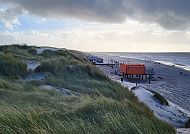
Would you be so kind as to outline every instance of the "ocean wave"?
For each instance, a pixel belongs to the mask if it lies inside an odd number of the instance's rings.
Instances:
[[[121,52],[123,53],[103,53],[108,55],[111,56],[115,56],[126,59],[128,58],[131,59],[141,60],[145,61],[149,61],[158,62],[165,65],[173,66],[184,69],[188,71],[190,71],[190,63],[189,58],[190,54],[188,53],[125,53]]]

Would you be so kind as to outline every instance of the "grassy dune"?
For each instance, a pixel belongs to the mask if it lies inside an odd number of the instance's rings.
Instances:
[[[107,133],[150,134],[174,134],[175,130],[174,127],[155,118],[153,114],[144,104],[140,103],[134,95],[127,89],[123,87],[119,84],[110,80],[98,69],[90,63],[87,60],[83,54],[77,51],[63,50],[53,52],[48,50],[39,55],[38,56],[35,52],[36,47],[20,46],[15,45],[13,46],[6,46],[0,47],[0,57],[8,57],[15,62],[7,62],[10,60],[1,60],[5,58],[0,58],[0,68],[5,67],[8,63],[11,64],[11,68],[18,68],[11,70],[14,72],[9,75],[5,75],[1,69],[0,78],[0,133],[5,134],[21,134],[19,133],[28,134],[38,134],[45,133],[49,134],[78,133],[95,133],[99,134],[103,133]],[[26,81],[20,78],[25,78],[26,70],[26,66],[22,61],[27,59],[40,61],[41,65],[36,68],[35,72],[47,72],[48,74],[43,81]],[[74,95],[74,94],[67,96],[51,90],[47,90],[39,87],[44,84],[52,85],[52,86],[65,88],[78,93],[81,95]],[[18,67],[16,63],[23,64],[22,67]],[[11,49],[15,51],[6,52]],[[21,50],[24,53],[20,53]],[[11,74],[15,74],[12,77]]]
[[[0,52],[0,74],[2,77],[13,78],[20,77],[18,76],[22,77],[26,76],[27,72],[27,66],[24,64],[19,60],[15,58],[10,54],[9,53],[7,54]]]

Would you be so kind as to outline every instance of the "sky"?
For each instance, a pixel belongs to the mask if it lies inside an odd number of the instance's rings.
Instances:
[[[25,44],[39,46],[48,46],[72,49],[83,51],[91,51],[95,52],[99,51],[104,52],[190,52],[190,0],[0,0],[0,45],[11,44]]]

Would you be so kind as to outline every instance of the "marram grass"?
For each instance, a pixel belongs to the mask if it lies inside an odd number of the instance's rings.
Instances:
[[[66,50],[57,52],[45,51],[40,55],[36,55],[35,47],[14,45],[0,47],[0,65],[5,68],[7,64],[9,64],[11,73],[7,76],[3,74],[2,69],[0,76],[0,134],[103,134],[107,133],[112,134],[172,134],[176,133],[174,127],[166,123],[155,118],[153,114],[144,104],[139,102],[135,96],[126,88],[104,76],[100,70],[87,61],[84,54],[79,52]],[[38,61],[42,64],[34,71],[39,72],[47,72],[48,76],[42,81],[26,81],[23,79],[26,73],[25,69],[26,65],[22,61],[28,59]],[[66,89],[79,93],[79,95],[72,94],[68,96],[64,95],[52,90],[44,89],[40,86],[45,84]],[[17,63],[21,64],[23,67],[18,67]],[[15,74],[18,77],[14,77]]]

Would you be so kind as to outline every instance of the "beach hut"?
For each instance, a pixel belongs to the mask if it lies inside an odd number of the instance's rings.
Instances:
[[[123,77],[127,77],[129,80],[140,79],[138,80],[142,79],[143,80],[145,76],[145,79],[147,79],[147,75],[150,83],[150,75],[148,74],[146,74],[146,66],[143,64],[127,64],[121,63],[120,66],[120,71],[123,76]]]
[[[121,63],[120,66],[120,72],[126,75],[126,74],[131,75],[141,75],[146,74],[146,68],[144,64],[127,64]]]
[[[144,64],[130,64],[132,65],[127,65],[127,74],[136,75],[141,75],[146,74],[145,69],[146,71],[146,68]]]

